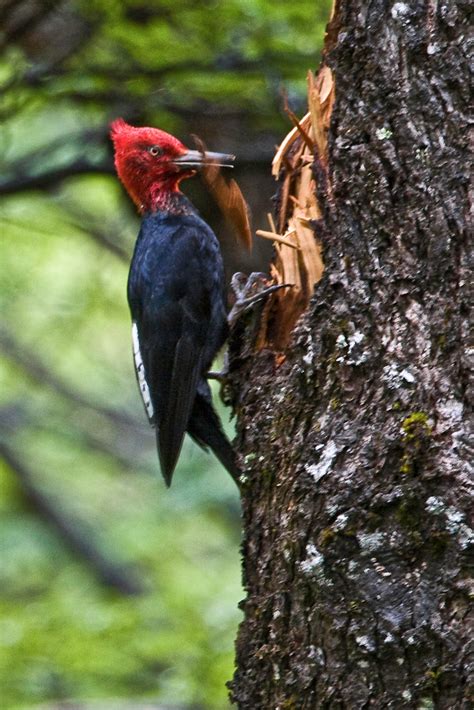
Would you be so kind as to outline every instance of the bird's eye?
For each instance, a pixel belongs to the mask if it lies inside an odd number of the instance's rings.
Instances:
[[[150,147],[148,149],[151,155],[156,156],[161,155],[163,151],[162,150],[160,147],[160,146],[155,145]]]

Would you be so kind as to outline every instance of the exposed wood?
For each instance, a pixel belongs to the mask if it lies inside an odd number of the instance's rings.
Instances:
[[[316,78],[312,72],[308,72],[308,102],[310,110],[300,121],[287,107],[287,112],[295,126],[286,137],[277,151],[272,166],[272,173],[281,180],[278,225],[280,232],[275,238],[275,257],[271,273],[277,283],[293,283],[295,288],[274,294],[270,308],[271,316],[263,320],[263,331],[259,336],[260,347],[270,347],[277,352],[288,347],[295,324],[308,305],[316,283],[320,280],[324,270],[321,246],[317,233],[316,225],[321,218],[322,212],[318,197],[316,172],[325,172],[327,160],[327,135],[334,96],[334,83],[330,68],[324,65]],[[286,239],[287,233],[295,233],[297,237],[298,251]],[[271,236],[259,230],[259,236]]]
[[[290,241],[289,236],[296,233],[296,228],[288,233],[283,237],[279,235],[274,232],[270,232],[265,230],[257,230],[256,232],[257,236],[260,236],[264,238],[269,239],[279,244],[283,244],[293,249],[302,250],[298,243],[294,243]]]
[[[204,182],[207,188],[213,197],[221,212],[226,219],[233,228],[237,239],[241,246],[249,252],[252,250],[253,242],[250,220],[250,214],[248,205],[237,183],[234,179],[227,179],[223,176],[220,167],[214,164],[208,164],[202,167],[201,174]],[[194,139],[199,150],[203,152],[206,150],[204,144],[198,137],[194,135]]]

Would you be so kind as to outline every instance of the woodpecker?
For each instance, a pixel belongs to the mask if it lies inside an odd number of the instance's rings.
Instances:
[[[121,118],[111,124],[111,137],[114,147],[116,173],[143,217],[129,272],[127,292],[132,322],[133,356],[138,384],[149,421],[154,426],[161,471],[167,486],[170,486],[186,431],[204,449],[210,448],[238,484],[239,473],[233,449],[223,431],[218,416],[213,408],[207,373],[215,356],[225,342],[228,332],[226,309],[223,262],[217,237],[178,187],[182,180],[193,176],[200,167],[207,165],[232,166],[234,155],[188,150],[176,137],[156,128],[131,126]]]

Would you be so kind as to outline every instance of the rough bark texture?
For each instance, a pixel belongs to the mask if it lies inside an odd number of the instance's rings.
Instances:
[[[472,697],[473,659],[469,655],[468,560],[474,538],[470,527],[469,464],[472,459],[467,430],[468,375],[467,364],[468,247],[467,214],[468,129],[467,2],[451,0],[388,2],[384,0],[339,0],[329,29],[325,59],[335,74],[336,98],[330,131],[327,181],[321,180],[318,197],[325,213],[317,231],[324,248],[325,272],[307,312],[299,322],[284,362],[269,350],[253,353],[235,337],[230,352],[240,448],[247,476],[243,491],[245,614],[237,641],[237,670],[231,686],[234,703],[244,710],[306,708],[468,708]]]

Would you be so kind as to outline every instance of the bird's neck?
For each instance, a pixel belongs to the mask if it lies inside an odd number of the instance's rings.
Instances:
[[[164,212],[178,215],[185,214],[189,214],[195,211],[192,205],[182,192],[176,187],[164,189],[162,184],[157,184],[150,187],[144,199],[140,201],[139,207],[141,214],[159,212]]]

